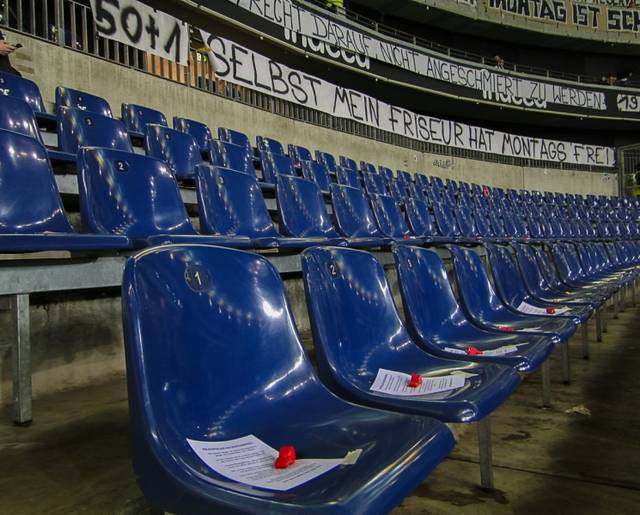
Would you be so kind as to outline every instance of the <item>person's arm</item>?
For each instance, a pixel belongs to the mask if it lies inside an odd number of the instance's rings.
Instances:
[[[0,38],[0,55],[4,56],[8,55],[12,53],[16,50],[16,47],[8,43],[4,40]]]

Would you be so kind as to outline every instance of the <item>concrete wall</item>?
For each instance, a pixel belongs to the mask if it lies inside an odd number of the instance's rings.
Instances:
[[[169,118],[175,115],[185,116],[203,121],[212,127],[227,126],[246,132],[252,137],[258,134],[265,134],[281,140],[346,155],[395,168],[422,170],[429,174],[497,186],[583,193],[612,194],[616,191],[614,177],[600,174],[526,168],[418,153],[406,149],[316,127],[252,108],[215,96],[46,43],[10,33],[7,39],[23,43],[24,47],[12,57],[13,64],[27,77],[38,82],[47,103],[53,103],[55,87],[59,84],[88,91],[106,98],[117,112],[122,101],[142,104],[162,110]],[[111,292],[106,296],[94,293],[89,297],[50,296],[34,299],[31,309],[34,383],[33,388],[35,397],[51,391],[98,381],[124,370],[119,300],[117,293]],[[11,402],[10,345],[12,337],[9,313],[0,311],[0,404]],[[299,329],[306,332],[309,328],[301,279],[287,279],[286,285]],[[390,273],[392,286],[397,296],[397,287],[394,274]]]

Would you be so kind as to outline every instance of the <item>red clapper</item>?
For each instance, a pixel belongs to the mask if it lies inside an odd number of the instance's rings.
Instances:
[[[274,463],[275,469],[285,469],[294,464],[296,460],[296,452],[294,446],[284,446],[279,449],[279,454],[277,458]]]
[[[411,374],[411,376],[407,384],[407,386],[411,388],[415,388],[419,387],[422,383],[422,376],[418,374]]]

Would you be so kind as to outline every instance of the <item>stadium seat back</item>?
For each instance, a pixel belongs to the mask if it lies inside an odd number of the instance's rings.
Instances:
[[[102,148],[85,148],[78,153],[78,179],[80,194],[80,204],[83,220],[93,232],[104,234],[117,234],[137,238],[144,238],[151,235],[162,234],[196,234],[190,222],[175,179],[168,165],[160,160],[136,154]]]
[[[268,152],[273,155],[286,155],[284,148],[281,142],[277,140],[271,138],[260,136],[256,136],[257,149],[261,152]]]
[[[378,175],[378,170],[374,164],[364,161],[360,161],[360,169],[362,172],[366,172],[371,174]]]
[[[276,183],[276,179],[280,175],[298,176],[293,161],[289,156],[282,154],[276,154],[266,151],[261,151],[261,155],[262,169],[265,181],[269,183]]]
[[[315,348],[319,356],[318,360],[320,376],[326,382],[333,383],[332,374],[348,377],[358,373],[358,367],[364,374],[385,367],[389,353],[403,351],[399,346],[409,341],[408,334],[400,319],[382,265],[370,254],[360,250],[316,247],[302,252],[303,273]]]
[[[335,157],[331,154],[327,152],[316,150],[316,161],[317,161],[325,166],[329,172],[335,173],[337,170],[337,163]]]
[[[309,149],[303,146],[290,144],[288,146],[288,152],[289,156],[300,161],[314,161],[313,155]]]
[[[443,262],[436,252],[423,248],[406,245],[399,245],[394,247],[393,251],[402,300],[406,315],[405,319],[410,333],[419,335],[421,341],[430,341],[441,335],[450,328],[454,328],[451,333],[455,335],[455,326],[461,326],[467,322],[458,304],[454,294]]]
[[[411,237],[411,232],[405,221],[401,211],[396,202],[391,196],[383,195],[372,195],[370,198],[373,212],[379,228],[383,235],[393,238],[399,239],[403,239]]]
[[[327,170],[324,165],[315,161],[307,161],[303,160],[301,163],[301,168],[303,176],[306,179],[315,182],[322,191],[329,191],[329,187],[331,183],[331,179]]]
[[[355,160],[351,158],[346,156],[340,155],[339,158],[339,163],[341,167],[356,171],[360,170]]]
[[[168,165],[175,177],[179,179],[189,179],[195,177],[195,168],[202,163],[202,156],[200,150],[193,137],[186,133],[169,128],[163,125],[149,124],[146,125],[145,142],[145,149],[147,156],[153,157],[162,160]]]
[[[0,129],[0,233],[25,234],[51,232],[73,232],[64,211],[46,150],[40,142],[26,135]]]
[[[346,168],[342,166],[338,166],[336,173],[336,177],[338,184],[341,184],[357,188],[362,189],[362,186],[360,178],[360,173],[357,169]]]
[[[61,107],[72,108],[87,112],[101,115],[107,117],[114,117],[108,102],[104,98],[85,92],[60,86],[56,88],[56,111]]]
[[[280,219],[280,230],[285,236],[300,237],[322,237],[335,238],[339,236],[331,224],[320,189],[314,182],[300,178],[282,174],[277,176],[276,185],[276,194]]]
[[[197,192],[201,232],[211,234],[221,234],[231,236],[244,236],[252,238],[279,236],[273,224],[261,191],[254,176],[237,171],[213,166],[202,165],[197,167]]]
[[[59,151],[76,154],[81,147],[100,147],[129,152],[133,152],[133,148],[125,126],[121,121],[92,112],[72,108],[60,107],[57,114],[57,124]]]
[[[18,98],[24,101],[31,107],[34,112],[46,113],[45,105],[39,88],[36,83],[32,81],[11,73],[0,72],[0,93],[11,97]]]
[[[337,226],[341,234],[348,237],[377,237],[381,235],[365,194],[361,189],[333,183],[330,187],[332,202],[333,212],[335,216]]]
[[[219,140],[225,142],[248,148],[250,154],[253,154],[253,148],[251,142],[249,138],[245,133],[231,129],[222,127],[218,127],[218,136]]]
[[[432,216],[426,203],[420,201],[415,199],[409,199],[405,205],[408,223],[412,233],[419,237],[430,237],[437,236],[438,232],[433,221]]]
[[[256,175],[252,156],[248,149],[244,146],[222,141],[213,141],[210,146],[210,159],[212,164],[219,167],[235,170],[250,174],[255,177]]]
[[[17,97],[7,96],[0,95],[0,129],[19,133],[34,139],[42,144],[43,143],[32,108],[27,102]]]
[[[157,110],[147,107],[139,105],[123,103],[121,107],[121,114],[122,120],[127,130],[145,134],[147,124],[151,124],[163,126],[167,126],[167,120],[164,114]]]
[[[365,190],[368,195],[377,194],[387,194],[386,190],[384,178],[380,175],[376,173],[372,173],[365,171],[362,173]]]
[[[209,150],[213,139],[210,128],[204,123],[190,119],[178,117],[173,117],[173,128],[180,131],[190,134],[195,140],[202,152],[203,151]]]

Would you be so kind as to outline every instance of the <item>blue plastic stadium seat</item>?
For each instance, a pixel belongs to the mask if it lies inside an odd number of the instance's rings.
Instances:
[[[300,161],[314,161],[314,157],[310,150],[306,147],[298,145],[290,144],[288,146],[288,152],[289,156]]]
[[[32,108],[38,120],[55,121],[55,114],[47,113],[43,99],[39,88],[36,83],[32,81],[11,73],[0,72],[0,94],[20,99],[26,102]]]
[[[212,134],[210,128],[204,123],[190,119],[178,117],[173,117],[173,128],[180,131],[190,134],[196,141],[202,152],[208,152],[213,140]]]
[[[334,156],[327,152],[316,150],[315,154],[316,156],[316,161],[324,165],[327,170],[331,173],[336,173],[337,169],[337,163]]]
[[[44,145],[32,108],[27,102],[20,98],[16,97],[0,95],[0,129],[19,133],[32,138]]]
[[[396,180],[400,182],[400,183],[404,189],[407,189],[409,186],[413,181],[413,177],[409,172],[402,170],[397,170],[397,173]]]
[[[394,174],[393,170],[387,167],[381,166],[379,166],[379,174],[382,175],[387,182],[394,178]]]
[[[410,246],[396,246],[393,251],[404,310],[410,335],[417,344],[426,351],[436,356],[480,362],[486,361],[509,365],[520,371],[532,371],[538,368],[554,349],[555,344],[552,338],[545,336],[527,335],[516,335],[482,329],[473,324],[465,316],[454,295],[443,261],[435,252],[422,248]],[[512,353],[492,356],[466,354],[466,350],[473,347],[481,351],[488,351],[509,346],[518,347]]]
[[[530,248],[531,252],[534,254],[540,270],[551,287],[562,295],[577,295],[582,299],[587,299],[588,303],[597,302],[603,303],[609,296],[597,288],[570,286],[561,279],[559,269],[551,259],[549,255],[540,248]]]
[[[81,214],[85,223],[93,232],[101,234],[115,234],[128,236],[137,247],[167,243],[195,243],[223,245],[244,248],[252,247],[250,238],[199,235],[192,226],[182,200],[176,180],[165,162],[146,156],[103,148],[83,148],[78,155],[78,178]]]
[[[95,113],[72,108],[59,107],[57,115],[57,123],[58,143],[60,151],[75,156],[81,147],[94,146],[115,149],[133,153],[133,148],[128,134],[124,125],[121,121]]]
[[[280,224],[279,229],[285,236],[300,238],[316,238],[320,244],[331,245],[346,245],[347,241],[339,236],[331,222],[325,206],[323,197],[319,188],[314,182],[304,179],[287,175],[278,175],[276,181],[276,194]]]
[[[379,229],[364,192],[360,189],[333,183],[330,187],[333,211],[339,233],[348,238],[355,238],[368,241],[370,247],[389,245],[394,240],[384,236]]]
[[[376,194],[387,194],[384,177],[376,173],[372,173],[368,171],[364,171],[362,174],[365,192],[369,195]]]
[[[359,168],[355,160],[349,157],[348,157],[341,155],[339,157],[339,163],[341,167],[353,170],[359,170]]]
[[[427,205],[423,202],[412,198],[408,200],[405,204],[408,224],[413,234],[427,242],[440,243],[453,243],[454,239],[439,236],[431,214]]]
[[[104,98],[85,92],[60,86],[56,88],[55,98],[56,112],[61,107],[72,108],[101,115],[107,117],[113,117],[112,112],[108,102]]]
[[[331,183],[331,179],[328,171],[324,165],[315,161],[303,161],[301,163],[301,169],[303,177],[316,183],[322,192],[328,192]]]
[[[164,114],[157,110],[140,105],[123,103],[121,106],[121,116],[127,130],[137,136],[143,137],[146,132],[146,125],[149,124],[167,126],[167,120]]]
[[[260,136],[256,136],[256,142],[258,151],[263,152],[267,152],[276,155],[286,155],[284,148],[281,142],[277,140],[271,138]]]
[[[507,248],[501,247],[491,244],[485,244],[488,253],[490,266],[496,290],[501,301],[510,309],[514,311],[522,312],[521,305],[525,304],[525,309],[532,307],[542,310],[541,315],[557,318],[570,318],[577,324],[585,323],[592,314],[592,309],[585,306],[569,306],[541,301],[528,294],[516,261]]]
[[[128,238],[121,236],[109,236],[75,233],[65,214],[45,148],[39,141],[28,136],[0,129],[0,253],[49,251],[64,250],[68,251],[125,249],[131,246]]]
[[[378,175],[378,170],[374,164],[364,161],[360,161],[360,169],[362,172],[366,172],[371,174]]]
[[[210,234],[220,234],[232,237],[250,237],[255,248],[299,249],[324,243],[324,238],[289,238],[281,236],[275,228],[270,216],[262,194],[255,177],[248,174],[223,168],[202,165],[197,168],[197,192],[201,231]]]
[[[342,166],[338,166],[336,172],[336,177],[337,183],[357,188],[362,188],[360,177],[360,173],[357,169],[346,168]]]
[[[350,401],[384,409],[431,416],[447,422],[471,422],[484,418],[506,400],[520,382],[518,372],[510,367],[489,363],[483,364],[435,357],[421,350],[410,338],[400,319],[382,266],[373,256],[363,251],[334,248],[312,248],[304,251],[302,256],[303,276],[320,379],[337,394]],[[463,386],[453,390],[416,397],[401,397],[370,390],[372,384],[380,368],[394,371],[425,376],[439,376],[462,372],[476,375],[466,378]]]
[[[385,514],[409,495],[453,448],[454,439],[445,425],[428,417],[403,415],[357,406],[337,398],[319,382],[304,351],[279,274],[268,260],[255,254],[209,246],[166,246],[144,251],[127,263],[123,281],[123,317],[133,448],[133,465],[141,490],[158,510],[175,513],[263,513],[329,515],[352,513]],[[303,458],[340,458],[357,449],[363,450],[354,465],[343,465],[287,492],[260,489],[230,480],[207,466],[190,448],[186,439],[201,441],[224,441],[252,435],[274,448],[291,444]]]
[[[485,329],[552,335],[562,342],[566,342],[576,331],[576,326],[571,320],[519,314],[508,309],[499,299],[490,281],[481,257],[473,251],[451,245],[450,250],[453,259],[456,281],[466,316],[477,325]]]
[[[374,195],[369,197],[376,221],[381,233],[386,237],[392,238],[397,244],[422,244],[424,240],[413,235],[406,222],[401,211],[396,202],[392,197],[385,195]]]
[[[247,147],[223,141],[213,141],[210,146],[210,160],[213,165],[243,172],[256,177],[256,173],[253,161],[252,155]]]
[[[249,138],[245,133],[231,129],[222,127],[218,127],[218,136],[219,140],[225,142],[230,143],[244,147],[248,149],[251,154],[253,154],[253,148],[251,142]]]
[[[274,154],[268,151],[260,151],[263,176],[265,182],[275,184],[278,176],[281,175],[297,176],[297,172],[293,161],[289,156],[282,154]]]
[[[395,179],[391,179],[393,180],[388,181],[388,185],[389,195],[400,205],[404,205],[408,197],[407,190],[408,186],[405,182]]]
[[[585,305],[597,308],[601,306],[605,299],[598,296],[588,295],[572,292],[566,289],[559,289],[551,285],[547,278],[541,269],[534,251],[531,246],[522,244],[513,244],[513,248],[515,253],[524,282],[530,294],[536,298],[544,302],[568,304],[569,305]]]
[[[193,137],[186,133],[169,128],[163,125],[147,124],[145,138],[145,151],[147,156],[153,157],[164,161],[169,167],[176,178],[181,179],[190,179],[195,178],[195,168],[202,163],[202,156],[200,150]]]

